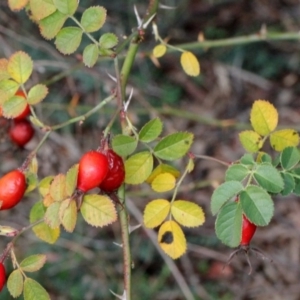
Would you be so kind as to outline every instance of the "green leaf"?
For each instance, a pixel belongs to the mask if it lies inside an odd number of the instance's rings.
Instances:
[[[23,275],[22,275],[20,270],[18,269],[16,270],[14,270],[9,276],[7,283],[7,287],[9,292],[13,298],[17,298],[18,297],[22,294],[23,290]]]
[[[152,171],[153,167],[153,158],[152,154],[148,151],[146,151],[135,154],[127,159],[125,162],[125,183],[130,184],[140,184],[144,182],[148,178]]]
[[[33,16],[35,20],[40,20],[50,15],[56,11],[56,7],[54,5],[52,0],[30,0],[30,9]]]
[[[65,27],[59,31],[56,37],[55,44],[57,48],[61,53],[66,54],[71,54],[75,52],[79,46],[81,42],[83,33],[81,29],[77,27]]]
[[[156,139],[161,134],[163,126],[163,124],[159,118],[156,118],[151,120],[143,126],[139,133],[139,139],[143,142],[149,143]]]
[[[65,229],[65,230],[69,232],[73,232],[75,228],[77,220],[77,212],[78,214],[76,202],[72,199],[67,199],[63,201],[60,207],[59,215],[60,217],[61,223]]]
[[[109,197],[101,195],[91,194],[93,195],[85,195],[80,209],[82,215],[85,221],[92,226],[101,227],[111,224],[117,220],[117,213],[114,205]]]
[[[240,161],[242,164],[251,166],[255,165],[255,160],[254,162],[253,154],[248,153],[244,155],[243,155],[240,160]]]
[[[154,151],[154,155],[161,159],[168,160],[175,160],[180,158],[186,154],[190,148],[193,140],[193,135],[192,133],[184,132],[176,132],[178,133],[171,134],[165,137],[155,146]]]
[[[130,136],[124,135],[116,135],[112,140],[112,147],[115,152],[119,155],[124,157],[127,156],[131,155],[135,150],[137,146],[138,142],[135,138]]]
[[[59,228],[59,227],[61,223],[59,216],[59,212],[60,208],[62,202],[53,202],[47,209],[45,215],[45,221],[52,229]]]
[[[59,11],[58,10],[54,12],[54,13],[43,19],[38,23],[40,30],[42,36],[46,39],[52,39],[56,36],[63,26],[67,18],[67,16]]]
[[[37,255],[32,255],[24,259],[20,264],[20,266],[24,272],[35,272],[41,269],[44,265],[46,261],[46,255],[40,254],[35,254]]]
[[[26,174],[26,183],[27,187],[26,188],[25,195],[29,193],[35,189],[37,187],[38,183],[38,179],[36,173],[33,173],[29,171],[27,171]]]
[[[99,52],[98,45],[94,44],[88,44],[90,45],[86,46],[83,52],[83,60],[84,64],[88,67],[93,67],[96,63],[98,59],[99,55]]]
[[[32,279],[27,277],[24,282],[24,300],[51,300],[50,297],[45,289],[36,281]]]
[[[257,183],[264,189],[270,192],[275,193],[279,193],[283,188],[283,181],[281,176],[279,172],[275,167],[270,164],[263,163],[263,164],[258,165],[256,169],[253,174],[254,177]]]
[[[114,47],[118,44],[118,39],[116,35],[112,33],[105,33],[100,37],[99,42],[100,47],[106,49],[110,49]]]
[[[77,164],[73,165],[68,171],[66,175],[66,195],[68,196],[72,196],[73,192],[74,192],[77,185],[78,169],[79,165]]]
[[[216,232],[217,237],[226,245],[230,247],[237,247],[240,243],[241,239],[242,219],[242,209],[240,204],[236,202],[232,202],[224,206],[220,211],[217,217],[215,226]]]
[[[104,7],[100,6],[93,6],[95,7],[90,7],[83,12],[81,20],[81,24],[86,32],[94,32],[98,30],[102,27],[106,20],[106,10]]]
[[[44,222],[41,222],[33,227],[32,229],[33,231],[36,235],[38,237],[42,240],[48,243],[53,244],[56,242],[60,235],[60,230],[59,228],[53,229]],[[30,222],[31,224],[36,222],[44,218],[45,212],[45,208],[42,202],[40,201],[36,203],[35,203],[30,212]]]
[[[0,102],[1,104],[5,102],[6,100],[15,95],[19,88],[19,84],[15,81],[10,79],[8,79],[0,81],[0,90],[4,91],[6,93],[7,97],[6,99],[0,99]]]
[[[223,206],[231,199],[239,194],[244,188],[242,184],[238,181],[227,181],[222,184],[218,187],[216,188],[212,195],[211,202],[211,210],[213,215],[216,215]]]
[[[37,84],[30,89],[28,93],[27,101],[29,105],[34,105],[39,103],[45,98],[48,93],[48,89],[45,85],[41,84]]]
[[[62,13],[70,16],[72,15],[76,12],[78,5],[79,1],[77,0],[53,0],[53,2],[56,8]]]
[[[289,170],[296,166],[299,163],[300,159],[300,155],[299,150],[295,147],[287,147],[281,152],[280,159],[281,165],[284,169]]]
[[[265,190],[258,186],[250,185],[244,190],[240,194],[240,200],[244,213],[249,220],[251,222],[258,226],[264,226],[268,225],[273,215],[274,211],[274,205],[272,200],[269,194]]]
[[[243,181],[249,174],[249,170],[245,165],[237,164],[232,164],[227,170],[225,174],[225,181]]]
[[[282,195],[285,196],[291,194],[295,188],[296,185],[294,177],[289,173],[281,173],[284,183],[284,187],[282,191],[281,192]]]
[[[2,105],[3,115],[7,118],[14,118],[20,115],[25,109],[27,105],[27,102],[25,98],[20,96],[13,96],[13,97],[3,103],[5,104]]]
[[[24,52],[20,51],[19,51],[15,53],[9,58],[9,59],[7,68],[8,72],[13,79],[17,82],[21,84],[24,84],[29,78],[32,73],[33,69],[33,64],[32,60],[28,54]]]

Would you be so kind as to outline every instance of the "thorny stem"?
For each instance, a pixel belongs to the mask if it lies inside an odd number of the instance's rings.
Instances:
[[[131,255],[129,235],[129,229],[128,212],[126,207],[125,188],[123,184],[118,191],[119,200],[120,198],[124,209],[120,210],[119,214],[120,218],[121,231],[122,237],[123,255],[124,277],[124,296],[126,300],[131,300]],[[131,35],[131,40],[129,46],[120,74],[118,78],[119,91],[122,93],[118,95],[120,103],[123,103],[125,98],[126,92],[126,88],[128,80],[129,75],[137,53],[139,45],[139,43],[142,38],[140,35],[140,31],[136,30],[134,34]],[[157,12],[159,0],[149,0],[149,4],[147,12],[144,21],[145,22],[151,18]],[[123,110],[120,115],[120,119],[121,125],[124,124],[124,120],[126,119],[126,112]],[[123,134],[126,134],[126,128],[122,125],[122,130]]]

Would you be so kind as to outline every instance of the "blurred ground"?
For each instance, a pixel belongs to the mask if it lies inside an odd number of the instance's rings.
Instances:
[[[165,133],[181,130],[187,130],[194,133],[195,139],[192,151],[196,154],[208,155],[227,161],[236,161],[244,153],[238,141],[238,131],[248,125],[249,111],[254,100],[265,99],[273,103],[279,111],[281,126],[299,129],[300,95],[299,73],[300,47],[299,42],[280,41],[259,43],[195,51],[201,63],[202,73],[198,78],[187,77],[181,69],[178,54],[171,54],[160,59],[161,67],[157,69],[145,55],[139,55],[129,81],[129,87],[135,88],[129,115],[138,128],[151,117],[159,115],[165,124]],[[212,191],[223,179],[225,168],[211,161],[197,160],[195,170],[186,180],[179,194],[180,198],[194,201],[204,207],[207,220],[201,228],[185,231],[189,245],[188,253],[172,265],[167,265],[143,229],[136,230],[131,236],[131,242],[134,265],[133,276],[133,300],[181,300],[189,298],[183,296],[182,289],[192,291],[195,299],[220,299],[295,300],[300,299],[299,275],[300,244],[299,199],[292,196],[275,199],[275,215],[269,227],[258,229],[252,243],[274,261],[250,255],[254,272],[249,276],[245,257],[239,254],[222,273],[223,267],[232,250],[220,243],[214,233],[214,219],[209,210]],[[51,246],[41,242],[31,233],[22,236],[17,243],[16,251],[20,260],[26,255],[37,253],[47,253],[48,264],[35,276],[51,294],[52,299],[65,300],[79,300],[114,299],[109,290],[122,294],[122,252],[112,242],[120,242],[120,230],[117,224],[105,229],[97,230],[79,221],[74,234],[63,233],[57,244]],[[0,5],[0,57],[9,57],[14,51],[23,50],[29,53],[35,62],[35,72],[32,79],[33,83],[44,81],[49,83],[50,92],[46,102],[38,107],[37,113],[46,123],[56,124],[85,111],[107,95],[114,86],[107,73],[113,74],[113,65],[108,61],[91,69],[69,70],[78,62],[75,56],[64,57],[56,51],[53,42],[42,39],[36,26],[27,19],[25,12],[11,13],[3,0]],[[172,45],[195,41],[201,31],[207,39],[218,39],[257,33],[264,26],[271,32],[298,32],[300,28],[300,3],[295,0],[218,1],[191,0],[164,1],[164,5],[177,6],[177,10],[160,10],[156,20],[162,36],[168,36]],[[83,126],[74,125],[52,134],[49,140],[39,153],[40,177],[66,171],[88,149],[96,148],[101,132],[115,107],[111,104],[88,120]],[[130,33],[135,24],[133,4],[143,13],[146,9],[146,1],[122,1],[121,7],[118,1],[82,1],[80,3],[80,11],[91,5],[104,5],[108,10],[108,21],[104,28],[121,36]],[[20,165],[30,149],[35,147],[43,134],[37,132],[34,140],[23,150],[13,148],[3,134],[0,145],[1,157],[0,170],[2,174]],[[1,224],[19,227],[26,226],[30,207],[38,198],[38,194],[33,194],[10,212],[1,212]],[[152,196],[146,185],[143,190],[129,189],[131,218],[131,225],[138,224],[141,212]],[[141,46],[141,52],[149,51],[154,44],[149,32]],[[54,81],[53,76],[69,71],[70,76]],[[72,108],[69,104],[74,96],[79,95],[78,103]],[[0,249],[4,248],[8,240],[0,238]],[[1,299],[11,299],[5,290]],[[182,287],[184,278],[188,287]],[[119,127],[115,126],[114,133],[118,133]]]

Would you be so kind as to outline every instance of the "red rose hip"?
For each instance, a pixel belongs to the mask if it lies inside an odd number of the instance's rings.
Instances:
[[[79,166],[77,183],[77,187],[81,192],[86,192],[90,190],[99,186],[106,176],[108,172],[108,162],[107,157],[103,154],[99,152],[93,150],[84,154],[81,158],[79,162]]]
[[[249,221],[245,215],[243,213],[242,228],[242,235],[240,245],[243,246],[249,246],[250,243],[255,233],[257,226]]]
[[[18,204],[22,198],[25,192],[26,188],[26,181],[25,176],[21,171],[17,170],[13,170],[5,175],[1,178],[0,179],[0,201],[1,205],[0,210],[6,210],[11,208]]]
[[[125,171],[123,159],[118,155],[111,149],[110,149],[103,153],[107,156],[109,169],[107,175],[104,180],[103,180],[99,186],[99,188],[105,192],[111,192],[117,189],[121,186],[124,181],[125,177]]]
[[[2,262],[0,264],[0,293],[5,285],[6,281],[6,271],[4,266]]]
[[[9,135],[12,141],[13,142],[17,145],[21,147],[25,145],[30,141],[34,134],[34,130],[30,122],[26,120],[22,120],[13,123],[9,131]]]

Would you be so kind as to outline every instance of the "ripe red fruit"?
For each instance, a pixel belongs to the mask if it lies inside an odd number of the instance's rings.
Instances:
[[[99,186],[106,176],[108,172],[108,162],[107,157],[103,154],[99,152],[95,151],[89,151],[82,156],[79,162],[79,167],[77,183],[77,188],[83,192],[87,192],[89,190]]]
[[[108,151],[103,152],[107,157],[108,161],[109,169],[108,173],[104,180],[103,180],[99,186],[99,188],[105,192],[111,192],[119,188],[124,181],[125,175],[125,171],[123,159],[118,155],[111,149],[106,150]]]
[[[3,288],[6,282],[6,271],[4,266],[2,262],[0,264],[0,293]]]
[[[13,170],[5,175],[1,178],[0,179],[0,204],[2,201],[2,204],[0,208],[0,210],[4,210],[9,209],[13,207],[19,203],[23,196],[25,192],[26,188],[26,181],[25,176],[21,171],[17,170]]]
[[[251,240],[255,233],[257,226],[249,221],[245,215],[243,213],[242,228],[242,235],[240,245],[243,246],[249,246]]]
[[[21,147],[28,143],[30,141],[34,134],[34,130],[30,122],[26,120],[21,120],[23,121],[18,121],[13,123],[9,131],[9,135],[12,141],[16,144]]]

